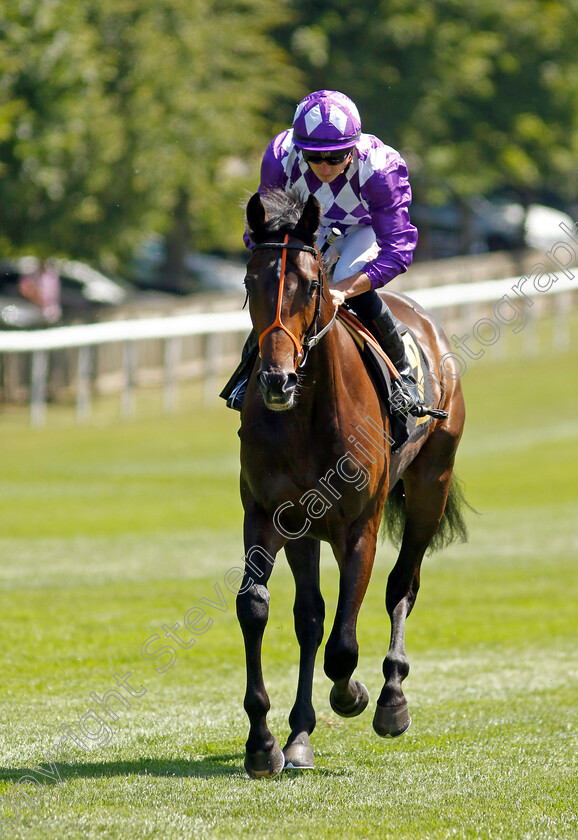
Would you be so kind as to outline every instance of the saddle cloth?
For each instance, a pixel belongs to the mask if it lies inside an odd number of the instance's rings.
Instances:
[[[375,339],[358,319],[348,310],[340,307],[338,318],[350,333],[359,349],[364,362],[378,392],[392,409],[395,404],[395,391],[391,381],[399,376],[395,368]],[[399,332],[402,337],[408,358],[418,385],[418,390],[425,404],[431,406],[434,402],[434,396],[428,361],[415,335],[407,325],[395,318]],[[392,451],[396,453],[405,445],[414,442],[420,438],[434,419],[430,416],[418,417],[409,414],[401,415],[391,411],[392,436],[394,440]]]

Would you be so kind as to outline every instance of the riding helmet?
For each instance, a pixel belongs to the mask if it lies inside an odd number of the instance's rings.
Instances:
[[[293,138],[295,146],[307,151],[322,151],[344,150],[355,146],[361,135],[361,120],[357,107],[351,99],[339,91],[321,90],[307,95],[298,105],[293,119]]]

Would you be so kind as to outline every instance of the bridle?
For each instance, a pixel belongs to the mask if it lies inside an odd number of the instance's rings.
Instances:
[[[275,329],[280,329],[286,333],[293,342],[295,349],[295,358],[294,363],[295,369],[304,366],[309,352],[332,327],[337,317],[338,308],[336,306],[332,319],[320,332],[316,331],[321,308],[321,300],[324,296],[323,291],[325,274],[322,257],[318,248],[301,243],[289,243],[289,234],[286,234],[283,242],[267,242],[254,245],[252,251],[273,249],[282,250],[279,278],[279,285],[276,312],[276,316],[274,322],[262,332],[259,338],[259,353],[265,336]],[[287,254],[287,250],[295,250],[310,253],[315,256],[318,266],[318,279],[316,285],[315,313],[312,321],[305,333],[302,342],[284,325],[281,319],[281,311],[283,299]]]

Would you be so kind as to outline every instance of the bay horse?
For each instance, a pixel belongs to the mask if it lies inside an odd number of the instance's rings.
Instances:
[[[414,605],[420,582],[420,566],[426,549],[440,547],[465,534],[461,493],[451,473],[466,414],[458,372],[453,366],[449,343],[434,319],[403,294],[387,294],[386,299],[395,315],[414,331],[436,376],[432,378],[436,402],[449,416],[431,422],[420,440],[394,453],[390,444],[391,419],[389,405],[377,392],[351,333],[337,320],[316,240],[321,208],[313,195],[305,203],[295,194],[276,190],[252,196],[246,208],[248,231],[254,247],[248,260],[245,282],[252,322],[260,347],[260,360],[251,373],[241,413],[241,466],[240,489],[244,513],[245,570],[235,603],[245,645],[247,678],[244,706],[250,722],[244,765],[249,777],[273,777],[284,768],[309,769],[315,764],[310,739],[316,720],[311,698],[315,656],[323,637],[324,605],[319,582],[320,540],[330,543],[339,568],[339,596],[334,623],[325,648],[324,671],[333,684],[329,700],[334,711],[347,718],[362,713],[369,701],[366,687],[351,677],[358,662],[357,618],[370,578],[383,511],[400,525],[401,549],[386,588],[386,607],[391,623],[391,642],[383,663],[384,685],[377,702],[373,725],[380,737],[401,735],[411,722],[401,683],[410,670],[404,646],[405,622]],[[268,581],[276,555],[283,547],[295,581],[294,620],[300,655],[297,695],[289,717],[291,733],[282,752],[265,719],[270,706],[261,667],[261,647],[269,611]],[[380,446],[372,446],[359,434],[370,422],[373,441],[381,426]]]

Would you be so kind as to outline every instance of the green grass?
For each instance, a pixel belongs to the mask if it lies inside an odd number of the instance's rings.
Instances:
[[[405,686],[413,718],[412,728],[400,739],[383,741],[372,732],[370,710],[356,720],[341,720],[329,709],[329,684],[319,663],[313,689],[318,722],[313,738],[317,770],[264,782],[250,782],[242,768],[247,722],[243,709],[244,659],[232,595],[222,582],[227,569],[239,565],[242,552],[238,473],[237,417],[223,408],[199,411],[191,401],[173,418],[162,417],[152,404],[132,423],[115,423],[111,412],[100,414],[94,427],[76,428],[69,412],[51,408],[47,429],[31,431],[20,412],[0,416],[3,451],[0,479],[0,628],[4,661],[0,697],[0,825],[6,837],[32,838],[295,838],[359,840],[366,838],[477,838],[570,840],[578,835],[576,774],[578,591],[576,564],[578,553],[578,401],[575,351],[562,357],[497,365],[479,362],[464,377],[468,419],[457,470],[479,515],[469,514],[470,542],[426,559],[421,592],[407,629],[407,647],[412,669]],[[270,726],[282,743],[296,685],[298,651],[292,627],[290,574],[282,560],[271,579],[271,616],[264,647],[265,676],[272,703]],[[107,746],[70,750],[71,764],[59,761],[60,784],[46,778],[38,791],[18,781],[40,763],[65,724],[80,735],[79,719],[95,706],[89,693],[104,695],[129,670],[133,687],[147,689],[111,722]],[[385,582],[396,552],[383,543],[359,622],[360,658],[357,676],[367,684],[374,704],[381,686],[381,663],[388,644],[389,625],[383,605]],[[186,611],[204,606],[215,623],[162,674],[154,669],[168,659],[146,661],[140,647],[165,624],[181,623]],[[324,551],[322,581],[331,622],[336,598],[336,565]],[[217,603],[220,591],[222,611],[200,602],[201,597]]]

